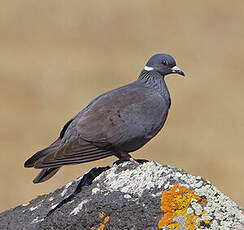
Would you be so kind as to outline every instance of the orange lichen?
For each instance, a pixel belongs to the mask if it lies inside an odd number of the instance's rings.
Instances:
[[[98,229],[99,230],[103,230],[105,226],[105,224],[101,224]]]
[[[100,218],[103,218],[104,216],[104,212],[100,212],[99,215]]]
[[[98,230],[103,230],[105,226],[105,225],[109,220],[109,216],[106,216],[104,219],[104,223],[103,223],[99,226]],[[104,212],[100,212],[102,213],[99,213],[99,217],[102,218],[104,217]]]
[[[106,224],[109,220],[109,216],[106,216],[104,219],[104,224]]]
[[[190,229],[195,229],[196,227],[196,221],[199,217],[194,215],[193,212],[192,214],[188,214],[186,220],[186,227],[188,227]]]
[[[103,230],[105,226],[105,224],[101,224],[98,229],[99,230]]]
[[[206,210],[203,210],[201,213],[201,215],[205,214],[206,212]]]
[[[171,223],[173,224],[169,224],[168,227],[170,229],[179,229],[179,224],[177,223]]]
[[[210,221],[208,220],[202,220],[202,222],[204,222],[206,224],[210,224]]]
[[[200,204],[204,204],[206,201],[207,200],[205,196],[201,196],[200,199],[197,199]],[[198,195],[198,197],[199,197],[199,196]]]
[[[164,212],[164,215],[160,221],[159,220],[158,227],[160,228],[164,228],[162,227],[166,226],[171,229],[179,229],[179,223],[178,223],[172,219],[175,217],[181,215],[186,219],[185,223],[187,228],[192,230],[196,229],[196,221],[199,217],[194,214],[195,213],[189,214],[187,214],[187,210],[193,198],[194,199],[198,201],[198,203],[202,204],[206,202],[206,198],[195,195],[193,191],[186,187],[175,184],[169,191],[167,190],[163,191],[161,198],[161,208]]]

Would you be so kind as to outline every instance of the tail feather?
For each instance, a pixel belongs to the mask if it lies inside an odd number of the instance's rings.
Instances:
[[[95,145],[80,138],[75,139],[63,145],[61,144],[61,140],[59,137],[55,142],[48,147],[36,153],[25,162],[24,166],[29,168],[31,167],[38,168],[42,169],[32,182],[36,183],[40,183],[45,181],[49,179],[57,173],[57,172],[63,165],[76,164],[92,161],[104,158],[113,155],[113,153],[111,150],[100,148]]]
[[[45,181],[49,179],[55,175],[60,168],[61,167],[57,167],[55,168],[48,168],[42,169],[38,175],[37,175],[33,181],[33,183],[40,183]]]
[[[25,161],[24,166],[24,167],[29,168],[34,167],[35,162],[39,160],[41,158],[56,150],[57,149],[58,149],[60,143],[60,139],[58,139],[48,147],[40,151],[39,151],[36,153],[31,157],[27,160]]]

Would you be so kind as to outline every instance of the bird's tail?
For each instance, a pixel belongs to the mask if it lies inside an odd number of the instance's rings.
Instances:
[[[58,139],[54,142],[48,147],[42,150],[37,152],[31,157],[27,160],[25,161],[24,166],[24,167],[29,168],[34,167],[35,162],[39,160],[41,158],[47,155],[52,152],[56,151],[58,148],[60,144],[61,140],[59,139]]]
[[[55,152],[58,148],[60,144],[60,139],[58,139],[48,147],[36,153],[31,157],[24,163],[24,167],[29,168],[34,167],[35,162],[39,160],[41,158],[47,155],[52,152]],[[51,167],[53,168],[48,168],[42,169],[40,173],[37,175],[33,181],[35,183],[39,183],[43,182],[47,180],[56,174],[60,167]]]
[[[60,168],[61,167],[56,167],[54,168],[48,168],[42,169],[38,175],[37,175],[33,181],[33,183],[40,183],[45,181],[49,179],[55,175]]]

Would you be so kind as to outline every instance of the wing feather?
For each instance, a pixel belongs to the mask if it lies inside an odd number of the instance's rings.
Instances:
[[[60,167],[64,165],[73,164],[77,164],[96,160],[111,156],[114,153],[110,150],[102,149],[95,146],[91,143],[85,141],[78,138],[71,142],[66,144],[55,152],[51,153],[35,162],[34,167],[37,168],[43,168]],[[81,144],[83,141],[83,145]]]

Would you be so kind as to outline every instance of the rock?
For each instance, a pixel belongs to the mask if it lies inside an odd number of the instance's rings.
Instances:
[[[113,167],[104,172],[94,179],[91,185],[83,187],[81,192],[76,195],[70,202],[66,203],[47,216],[47,213],[66,197],[74,191],[81,178],[73,181],[61,188],[47,195],[40,196],[30,202],[4,212],[0,214],[0,228],[5,230],[10,229],[16,230],[21,229],[86,229],[97,229],[101,230],[112,229],[128,229],[132,230],[139,229],[187,229],[191,230],[196,229],[244,229],[244,216],[243,212],[236,203],[222,193],[209,182],[200,177],[193,176],[180,169],[175,168],[165,165],[161,165],[153,161],[140,165],[138,165],[128,162]]]

